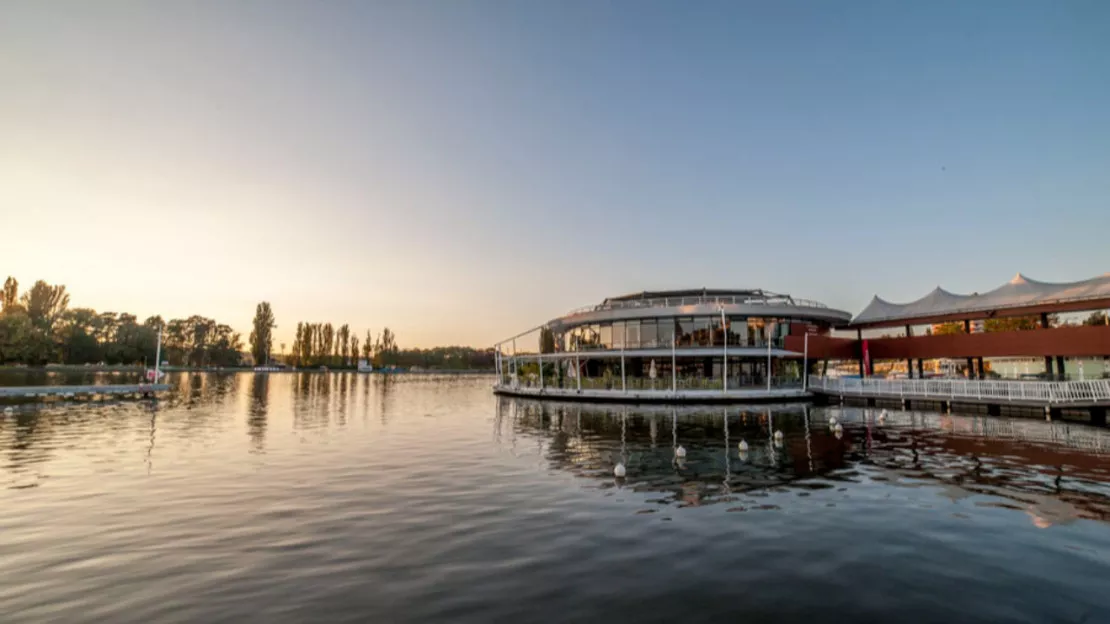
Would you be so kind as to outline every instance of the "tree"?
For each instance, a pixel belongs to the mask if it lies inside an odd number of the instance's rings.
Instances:
[[[555,350],[555,342],[553,333],[547,326],[540,329],[539,343],[540,341],[539,348],[541,353],[553,353]]]
[[[331,364],[330,359],[333,352],[334,330],[331,323],[328,323],[323,326],[321,337],[321,348],[320,353],[322,357],[321,360],[324,364]]]
[[[52,286],[42,280],[38,280],[29,292],[23,295],[22,302],[32,323],[38,328],[44,330],[48,335],[52,333],[55,322],[67,308],[69,301],[69,296],[65,291],[65,286]]]
[[[2,304],[2,311],[5,313],[15,312],[18,307],[18,282],[14,277],[9,276],[4,283],[2,294],[0,297],[0,304]]]
[[[946,335],[963,333],[963,327],[961,323],[955,322],[945,323],[937,324],[932,326],[932,335]]]
[[[984,324],[984,331],[989,332],[1012,331],[1020,331],[1037,329],[1040,325],[1039,317],[1034,316],[1027,316],[1023,317],[1008,317],[987,319]],[[1052,319],[1049,320],[1051,325]]]
[[[28,361],[30,354],[29,350],[32,334],[34,330],[29,318],[25,313],[6,310],[4,315],[0,317],[0,363],[24,363]]]
[[[384,328],[375,345],[374,354],[375,365],[381,366],[387,364],[395,365],[397,362],[396,354],[397,348],[395,336],[387,326]]]
[[[350,352],[352,356],[352,360],[357,360],[359,356],[359,340],[356,336],[352,335],[350,338]],[[352,362],[352,364],[357,364],[357,362]]]
[[[336,337],[336,352],[340,359],[340,364],[346,366],[348,363],[348,355],[350,331],[348,324],[343,324],[338,329]]]
[[[264,366],[269,363],[272,349],[272,331],[276,326],[274,316],[269,302],[262,301],[256,307],[256,311],[253,322],[253,329],[250,335],[251,352],[256,366]]]
[[[304,330],[304,322],[298,322],[297,325],[291,355],[291,359],[294,366],[300,366],[302,363],[302,349]]]
[[[367,329],[365,339],[363,345],[363,354],[364,358],[368,361],[372,361],[373,351],[373,341],[372,334],[371,330]]]
[[[1092,313],[1081,323],[1086,326],[1110,325],[1110,320],[1109,322],[1107,313],[1097,311]]]

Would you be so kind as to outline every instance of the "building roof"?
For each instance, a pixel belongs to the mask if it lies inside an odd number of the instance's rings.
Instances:
[[[712,289],[703,287],[698,289],[665,290],[659,291],[647,291],[606,298],[603,303],[623,301],[632,301],[652,299],[691,297],[739,297],[762,298],[783,298],[790,299],[789,295],[782,295],[765,291],[761,289]]]
[[[938,287],[920,299],[904,304],[893,303],[876,296],[849,324],[854,327],[898,325],[912,321],[928,322],[958,318],[983,318],[993,316],[1014,316],[1035,311],[1043,311],[1047,308],[1080,309],[1085,301],[1093,305],[1100,300],[1110,300],[1110,273],[1085,280],[1067,283],[1051,283],[1032,280],[1019,273],[1009,282],[983,294],[975,293],[968,295],[955,294]]]

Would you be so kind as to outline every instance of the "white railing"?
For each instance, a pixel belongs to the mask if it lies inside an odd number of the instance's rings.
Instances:
[[[866,396],[932,398],[939,400],[967,399],[1006,402],[1029,402],[1043,404],[1084,404],[1110,402],[1110,380],[1070,381],[1059,382],[1037,381],[925,379],[868,379],[809,376],[808,388],[836,394]]]

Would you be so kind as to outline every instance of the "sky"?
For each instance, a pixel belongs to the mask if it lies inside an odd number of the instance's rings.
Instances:
[[[893,302],[917,299],[939,284],[955,292],[986,291],[1020,273],[1044,281],[1073,281],[1110,270],[1110,3],[1002,0],[907,2],[420,1],[0,2],[0,270],[29,287],[37,278],[66,285],[75,306],[172,318],[201,314],[232,325],[246,337],[257,301],[272,302],[279,341],[291,341],[297,321],[348,323],[360,334],[390,326],[402,347],[491,343],[613,294],[669,288],[766,288],[858,313],[875,293]]]

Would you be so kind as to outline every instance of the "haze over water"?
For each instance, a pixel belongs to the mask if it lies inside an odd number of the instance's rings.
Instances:
[[[547,404],[495,398],[488,377],[395,377],[308,373],[304,374],[183,374],[171,376],[173,395],[162,402],[22,405],[0,419],[0,610],[4,622],[296,622],[316,620],[363,622],[643,621],[924,622],[1110,622],[1104,586],[1110,572],[1110,437],[1104,430],[1036,420],[894,411],[881,426],[872,410],[793,406],[678,409]],[[839,439],[827,424],[830,414],[845,424]],[[618,460],[629,467],[626,479],[612,477]],[[689,451],[685,461],[674,460],[677,444]],[[782,446],[773,443],[773,430],[784,431]]]

